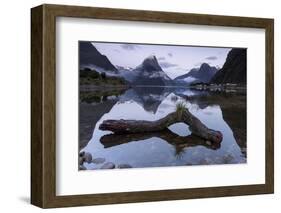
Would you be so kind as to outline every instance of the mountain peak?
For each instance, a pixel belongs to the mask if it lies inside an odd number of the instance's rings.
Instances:
[[[151,55],[149,56],[144,60],[157,60],[156,56],[155,55]]]
[[[147,57],[143,60],[142,64],[147,63],[151,63],[156,64],[157,63],[158,65],[158,61],[155,55],[151,55]]]
[[[202,63],[200,67],[201,68],[209,68],[211,66],[207,63]]]
[[[162,68],[161,68],[155,55],[151,55],[144,59],[143,63],[142,61],[142,66],[145,70],[150,71],[162,71]]]
[[[161,68],[155,55],[151,55],[151,56],[146,57],[140,65],[135,68],[136,72],[138,72],[138,76],[137,76],[135,81],[133,82],[137,85],[162,85],[160,86],[170,85],[173,83],[172,81],[166,73]]]

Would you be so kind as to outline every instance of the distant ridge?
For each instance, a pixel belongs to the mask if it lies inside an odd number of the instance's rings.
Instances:
[[[200,82],[209,83],[212,78],[216,73],[217,72],[217,68],[206,63],[203,63],[199,68],[195,68],[191,69],[188,73],[177,77],[177,78],[173,79],[176,81],[187,81],[185,82],[190,83],[193,81],[198,81]]]

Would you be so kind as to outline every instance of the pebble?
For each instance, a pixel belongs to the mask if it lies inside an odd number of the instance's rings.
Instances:
[[[114,169],[115,168],[115,164],[111,162],[109,162],[105,163],[103,166],[102,165],[100,169]]]
[[[100,164],[105,162],[105,158],[96,158],[91,161],[95,164]]]
[[[85,162],[90,163],[92,162],[92,157],[91,153],[87,152],[86,152],[83,157],[85,161]]]
[[[79,153],[79,157],[83,157],[85,154],[85,152],[83,151]]]

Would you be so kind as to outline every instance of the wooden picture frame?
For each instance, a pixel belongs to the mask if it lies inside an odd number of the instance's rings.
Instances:
[[[31,204],[44,208],[92,205],[139,202],[173,200],[197,198],[261,194],[274,193],[274,23],[273,19],[209,15],[133,10],[101,8],[73,6],[53,5],[45,4],[31,9],[31,115],[31,186]],[[266,39],[265,59],[266,63],[266,139],[266,153],[265,184],[200,188],[129,192],[60,196],[56,196],[56,78],[56,17],[90,18],[101,19],[152,22],[219,26],[258,28],[265,29]]]

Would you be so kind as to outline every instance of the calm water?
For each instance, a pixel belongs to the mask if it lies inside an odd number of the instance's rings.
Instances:
[[[81,150],[92,153],[93,159],[100,158],[104,158],[105,162],[112,162],[117,166],[121,164],[127,164],[134,168],[172,166],[192,165],[229,164],[246,163],[246,95],[233,91],[231,93],[221,92],[213,92],[192,90],[184,88],[147,87],[143,88],[131,88],[119,95],[103,95],[89,92],[80,99],[80,142],[84,140]],[[184,102],[191,113],[197,117],[209,128],[222,132],[223,136],[223,140],[220,146],[215,146],[209,142],[198,138],[193,139],[181,144],[175,144],[173,139],[177,136],[186,137],[191,134],[188,125],[181,123],[177,123],[170,126],[168,131],[161,133],[147,133],[127,135],[115,135],[109,131],[101,131],[98,127],[104,120],[111,119],[156,120],[165,116],[169,113],[175,111],[176,103]],[[84,163],[84,166],[88,169],[98,169],[104,164]]]

